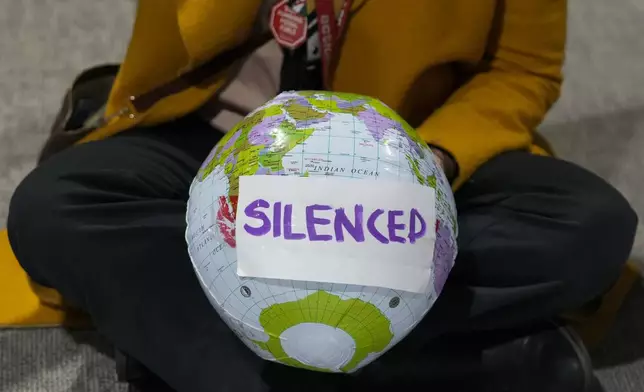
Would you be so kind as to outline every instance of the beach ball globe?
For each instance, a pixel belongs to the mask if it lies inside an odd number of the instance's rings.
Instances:
[[[185,236],[192,265],[205,294],[220,317],[247,347],[262,358],[290,366],[323,372],[352,373],[369,364],[399,342],[423,319],[440,294],[456,258],[458,228],[453,194],[437,158],[413,128],[388,106],[377,99],[355,94],[318,91],[290,91],[282,93],[252,112],[223,136],[203,163],[191,185],[186,216],[187,226]],[[367,184],[374,181],[393,188],[400,184],[414,184],[435,190],[435,221],[427,222],[428,230],[435,230],[435,241],[432,254],[427,255],[432,265],[426,276],[428,290],[422,293],[384,287],[311,280],[306,281],[240,276],[237,271],[238,237],[236,221],[241,179],[247,176],[297,176],[307,180],[315,178],[343,178],[347,184]]]

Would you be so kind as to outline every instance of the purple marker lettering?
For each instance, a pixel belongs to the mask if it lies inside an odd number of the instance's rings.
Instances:
[[[319,218],[314,216],[315,211],[327,211],[331,209],[331,206],[325,205],[314,204],[306,207],[306,221],[308,236],[310,241],[328,241],[332,240],[332,236],[328,234],[318,234],[316,231],[315,225],[326,225],[330,224],[331,220],[324,218]]]
[[[415,244],[416,240],[422,237],[426,234],[426,223],[424,219],[416,209],[412,208],[410,212],[409,234],[408,237],[411,244]],[[417,219],[420,223],[420,229],[416,232],[416,223]]]
[[[406,242],[405,238],[396,235],[396,230],[405,230],[405,225],[401,223],[395,223],[396,217],[403,215],[403,211],[399,210],[389,210],[388,213],[388,228],[389,240],[392,242],[404,243]]]
[[[339,208],[335,210],[335,216],[334,225],[335,237],[337,242],[344,242],[344,234],[342,229],[343,227],[353,237],[356,242],[364,242],[365,240],[363,225],[363,205],[357,204],[354,208],[355,224],[352,224],[343,208]]]
[[[282,203],[280,202],[276,202],[273,206],[273,237],[280,237],[281,235],[281,209]]]
[[[306,235],[303,233],[295,233],[291,230],[293,229],[292,224],[292,204],[286,204],[284,207],[284,238],[287,240],[300,240],[306,238]]]
[[[257,227],[250,226],[249,224],[244,224],[245,231],[251,235],[256,236],[260,236],[264,235],[270,231],[271,227],[271,223],[269,219],[266,214],[257,210],[260,208],[267,208],[271,205],[265,200],[261,199],[257,199],[245,207],[244,211],[245,215],[251,218],[259,219],[263,222],[261,226]]]
[[[369,217],[367,223],[367,227],[370,234],[380,242],[384,244],[388,244],[389,240],[379,232],[375,225],[375,222],[379,216],[383,214],[384,210],[380,209],[376,209]]]

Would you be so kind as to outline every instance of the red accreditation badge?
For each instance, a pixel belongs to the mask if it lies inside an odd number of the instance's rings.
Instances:
[[[282,0],[273,6],[270,17],[270,28],[277,42],[283,47],[291,49],[295,49],[305,42],[307,37],[307,18],[294,10],[289,4],[288,0]]]

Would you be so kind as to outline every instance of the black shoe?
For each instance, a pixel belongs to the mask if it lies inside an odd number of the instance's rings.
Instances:
[[[552,328],[501,344],[491,343],[489,337],[470,336],[466,339],[445,338],[431,344],[421,352],[408,355],[400,352],[388,357],[387,355],[366,367],[353,377],[353,384],[351,390],[366,390],[381,389],[402,390],[411,389],[419,385],[432,385],[433,390],[461,392],[590,392],[593,380],[592,365],[588,354],[583,344],[576,334],[568,328],[552,325]]]
[[[577,334],[569,327],[553,327],[553,328],[494,347],[483,350],[481,363],[484,382],[495,392],[586,392],[590,390],[594,378],[590,357],[583,343]]]

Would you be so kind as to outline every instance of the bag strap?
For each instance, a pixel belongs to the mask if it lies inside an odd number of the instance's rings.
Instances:
[[[101,113],[119,69],[119,65],[113,64],[108,64],[87,69],[77,76],[72,85],[66,92],[62,100],[61,106],[50,130],[50,135],[40,153],[38,160],[38,164],[54,154],[65,149],[80,140],[95,128],[87,126],[87,120],[97,113]]]
[[[185,90],[191,87],[209,84],[209,80],[235,63],[236,61],[249,55],[267,42],[273,38],[270,31],[262,34],[254,36],[240,45],[223,52],[206,62],[183,74],[177,78],[155,88],[143,94],[131,97],[130,101],[134,109],[139,113],[148,110],[159,101],[169,96]]]

